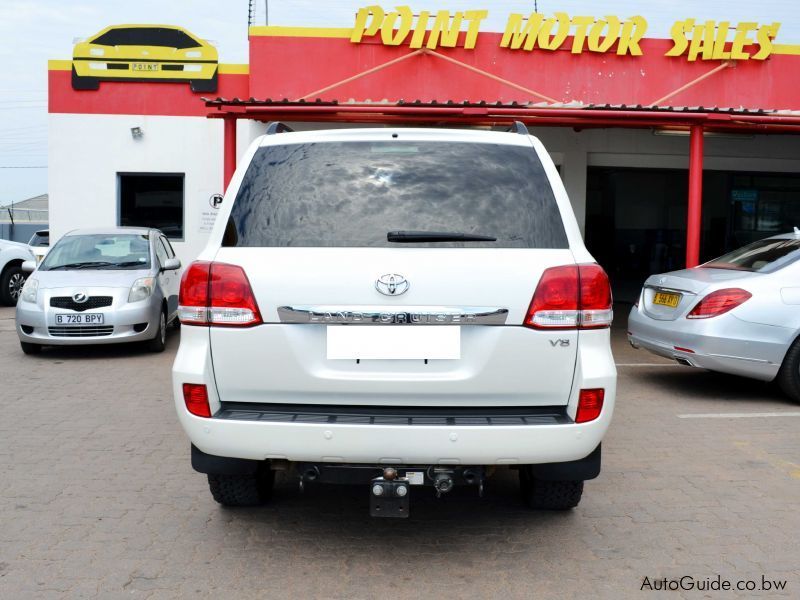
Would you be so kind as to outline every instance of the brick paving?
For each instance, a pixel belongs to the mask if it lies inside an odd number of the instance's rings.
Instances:
[[[175,419],[168,376],[180,334],[170,333],[167,352],[155,356],[130,346],[52,349],[35,358],[22,355],[13,328],[13,310],[0,308],[0,478],[0,598],[520,598],[647,598],[642,578],[711,577],[789,580],[783,597],[800,597],[800,509],[800,418],[679,419],[685,413],[800,411],[770,385],[678,367],[625,346],[622,329],[614,331],[617,363],[650,363],[654,366],[620,366],[617,415],[604,445],[604,470],[599,479],[587,483],[582,505],[567,514],[532,513],[521,506],[513,473],[500,474],[480,500],[473,491],[459,490],[440,500],[416,488],[409,520],[370,520],[366,489],[341,487],[299,490],[294,482],[280,481],[272,504],[260,509],[224,510],[211,501],[204,477],[190,470],[188,444]],[[739,597],[739,593],[673,592],[669,597]]]

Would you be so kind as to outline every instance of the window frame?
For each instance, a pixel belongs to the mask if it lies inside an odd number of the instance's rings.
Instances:
[[[126,225],[121,224],[122,214],[122,181],[123,177],[179,177],[181,180],[181,226],[182,236],[171,238],[173,240],[180,242],[186,241],[186,173],[176,172],[157,172],[145,171],[141,172],[133,171],[118,171],[116,174],[116,224],[121,227]],[[148,227],[154,229],[159,229],[152,225],[133,225],[136,227]],[[161,234],[170,239],[167,234],[162,231]]]

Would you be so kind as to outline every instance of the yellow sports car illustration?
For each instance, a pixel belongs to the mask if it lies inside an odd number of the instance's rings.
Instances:
[[[218,52],[213,46],[180,27],[167,25],[114,25],[106,28],[86,40],[75,45],[73,54],[72,83],[74,89],[85,90],[97,90],[101,81],[188,81],[193,92],[216,92],[217,86]]]

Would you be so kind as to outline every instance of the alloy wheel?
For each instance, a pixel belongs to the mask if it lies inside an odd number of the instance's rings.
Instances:
[[[25,276],[19,273],[15,273],[10,277],[9,282],[9,292],[11,297],[15,302],[20,298],[21,292],[26,280]]]

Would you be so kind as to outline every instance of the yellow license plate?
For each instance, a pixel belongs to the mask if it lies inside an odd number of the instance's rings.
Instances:
[[[681,296],[678,294],[659,292],[654,295],[653,304],[667,306],[672,308],[676,308],[678,306]]]
[[[150,71],[150,72],[159,70],[159,65],[155,63],[132,63],[131,68],[134,71]]]

